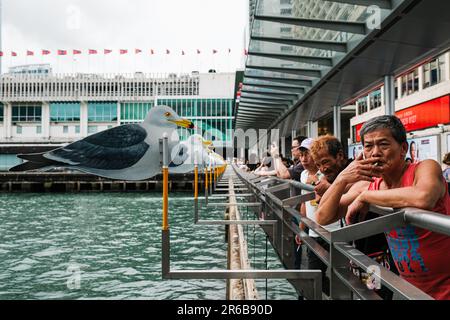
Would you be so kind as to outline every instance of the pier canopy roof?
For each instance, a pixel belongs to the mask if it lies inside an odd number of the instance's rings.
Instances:
[[[285,132],[302,127],[310,120],[314,121],[331,111],[333,106],[343,106],[360,94],[367,88],[382,83],[384,76],[393,74],[406,67],[416,64],[431,55],[445,50],[450,45],[450,1],[430,0],[259,0],[252,14],[250,40],[240,101],[236,115],[236,128],[280,128]]]

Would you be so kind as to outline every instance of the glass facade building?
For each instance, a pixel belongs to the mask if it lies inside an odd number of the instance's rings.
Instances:
[[[215,146],[219,148],[228,146],[231,141],[235,101],[236,73],[194,73],[189,74],[149,75],[143,74],[125,75],[90,75],[86,74],[70,75],[11,74],[0,81],[0,146],[2,154],[33,153],[40,150],[39,148],[60,147],[99,132],[121,125],[142,122],[153,107],[160,105],[168,105],[181,117],[193,121],[197,128],[193,130],[179,129],[180,140],[185,140],[188,136],[195,133],[215,142]],[[12,160],[5,161],[5,167],[9,166]],[[18,145],[15,150],[10,149],[12,145]]]

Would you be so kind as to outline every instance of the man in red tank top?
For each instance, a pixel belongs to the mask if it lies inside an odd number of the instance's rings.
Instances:
[[[394,116],[381,116],[370,120],[364,125],[360,132],[364,149],[363,154],[341,173],[322,198],[316,215],[319,224],[328,224],[344,216],[348,224],[356,222],[357,218],[367,213],[369,204],[395,208],[412,207],[432,211],[446,215],[450,215],[450,199],[448,195],[447,186],[443,178],[440,165],[433,160],[426,160],[422,162],[408,165],[405,160],[408,148],[405,129],[400,120]],[[401,277],[436,299],[450,299],[450,237],[411,226],[390,230],[386,234],[390,249]],[[345,192],[346,185],[355,183],[346,194]]]

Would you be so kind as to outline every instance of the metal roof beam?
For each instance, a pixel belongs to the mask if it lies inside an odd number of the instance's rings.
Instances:
[[[242,90],[245,91],[265,94],[263,93],[273,94],[290,95],[294,95],[298,98],[299,96],[303,95],[305,91],[297,88],[291,89],[273,88],[269,88],[269,86],[266,86],[266,88],[259,86],[254,86],[250,84],[245,84],[247,85],[243,85]]]
[[[242,89],[242,94],[255,94],[268,96],[278,98],[286,98],[297,99],[299,95],[300,94],[286,93],[271,92],[265,91],[254,91],[250,90]]]
[[[265,66],[261,66],[247,65],[246,68],[249,69],[268,71],[276,72],[293,74],[305,76],[315,78],[321,78],[322,76],[322,71],[317,69],[292,68],[273,67]]]
[[[247,77],[247,79],[265,80],[267,81],[280,83],[285,84],[291,84],[295,85],[311,87],[312,85],[312,80],[296,79],[285,78],[275,77],[252,75],[244,74],[244,81]]]
[[[257,36],[251,36],[251,40],[274,43],[290,45],[295,46],[312,48],[347,53],[347,42],[329,41],[313,40],[299,39],[279,38],[275,37]]]
[[[255,119],[253,118],[244,118],[242,119],[238,119],[237,118],[236,123],[240,123],[251,124],[255,123]],[[267,120],[263,120],[263,123],[269,123],[273,121],[268,119]]]
[[[260,91],[255,91],[248,89],[244,89],[243,88],[242,93],[250,93],[250,94],[254,93],[258,94],[262,94],[266,95],[270,97],[282,97],[293,100],[298,98],[300,94],[288,93],[278,92]]]
[[[238,118],[242,116],[250,116],[257,119],[262,119],[269,118],[271,119],[279,117],[281,113],[279,112],[273,111],[269,113],[265,113],[264,115],[260,115],[262,114],[257,112],[255,113],[250,112],[246,112],[242,111],[244,112],[238,114]]]
[[[263,88],[277,90],[289,91],[294,92],[304,93],[305,91],[305,87],[291,86],[273,85],[269,84],[253,83],[249,83],[244,81],[243,84],[243,86],[249,86]]]
[[[393,6],[392,5],[392,1],[390,0],[327,0],[327,1],[339,3],[356,5],[363,6],[370,6],[374,5],[382,9],[386,9],[391,10]]]
[[[240,104],[239,105],[239,109],[242,108],[252,109],[257,110],[263,110],[261,111],[268,110],[276,109],[281,110],[287,110],[287,105],[267,105],[255,103],[242,103]]]
[[[270,95],[258,94],[246,93],[242,93],[241,98],[260,99],[261,99],[274,102],[281,102],[285,101],[287,102],[291,102],[295,99],[291,99],[280,96]]]
[[[366,24],[362,22],[341,21],[335,20],[312,19],[308,18],[303,18],[283,16],[275,16],[259,15],[255,15],[255,20],[270,22],[273,22],[290,25],[294,25],[304,27],[315,28],[336,31],[365,35],[367,32]]]
[[[257,106],[252,107],[240,106],[239,107],[239,111],[258,111],[259,113],[269,111],[276,110],[277,112],[281,112],[287,109],[282,107],[280,108],[273,108]]]
[[[289,105],[285,102],[278,100],[273,100],[267,99],[261,98],[263,99],[253,98],[241,98],[240,101],[241,105],[243,103],[259,103],[269,106],[278,106],[283,105],[287,106]]]
[[[321,57],[307,56],[287,54],[273,53],[253,52],[249,52],[248,55],[253,56],[268,58],[291,61],[299,63],[303,63],[307,64],[327,66],[332,67],[332,58]]]

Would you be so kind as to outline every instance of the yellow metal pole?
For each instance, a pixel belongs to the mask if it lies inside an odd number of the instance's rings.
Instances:
[[[211,185],[213,181],[212,174],[213,170],[211,166],[210,172],[209,170],[210,174],[209,181],[210,185]]]
[[[198,197],[198,166],[195,166],[194,173],[194,197],[197,201]]]
[[[206,168],[205,171],[205,188],[207,191],[209,186],[208,181],[208,177],[209,173],[208,172],[208,168]]]
[[[162,229],[165,231],[169,230],[168,215],[168,196],[169,192],[168,183],[169,172],[168,171],[168,167],[163,167],[163,222]]]

